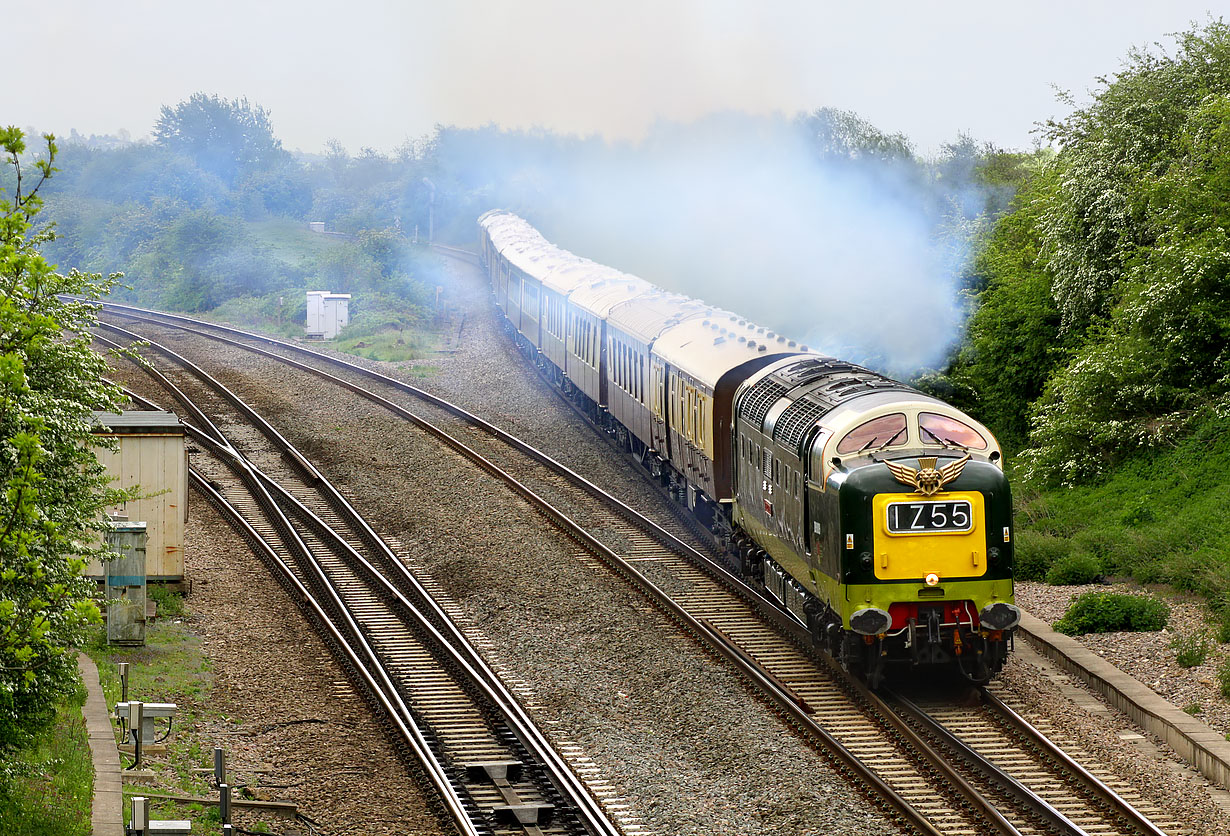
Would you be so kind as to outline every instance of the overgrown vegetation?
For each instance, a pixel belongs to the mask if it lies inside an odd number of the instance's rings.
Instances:
[[[1188,668],[1199,666],[1205,662],[1210,652],[1212,646],[1208,634],[1204,631],[1198,631],[1188,634],[1178,634],[1172,640],[1170,645],[1176,654],[1176,661],[1181,667]]]
[[[94,774],[86,727],[80,710],[85,700],[84,687],[79,686],[59,701],[55,708],[54,721],[27,738],[23,746],[9,752],[0,764],[0,832],[25,836],[88,836],[91,832],[91,810]]]
[[[1018,565],[1022,579],[1042,579],[1068,553],[1093,556],[1107,575],[1131,577],[1142,583],[1166,583],[1181,591],[1195,593],[1207,600],[1218,623],[1218,641],[1230,640],[1230,531],[1224,523],[1230,488],[1224,476],[1230,466],[1230,435],[1224,422],[1211,415],[1191,428],[1188,433],[1154,454],[1131,457],[1099,481],[1066,488],[1026,489],[1018,493],[1017,525],[1025,529],[1018,537]]]
[[[997,224],[979,261],[987,277],[965,344],[950,370],[951,378],[975,392],[980,412],[1007,440],[1023,447],[1023,477],[1036,486],[1085,484],[1107,475],[1133,455],[1164,449],[1201,422],[1230,417],[1230,295],[1226,292],[1230,247],[1224,221],[1230,209],[1230,29],[1219,21],[1179,34],[1174,55],[1135,50],[1090,104],[1047,129],[1061,149],[1053,159],[1029,178],[1014,204],[1014,211]]]
[[[47,253],[57,261],[84,269],[125,272],[125,286],[115,289],[117,299],[171,310],[204,313],[290,335],[303,335],[305,289],[322,289],[354,294],[352,320],[394,308],[399,325],[428,340],[433,324],[426,315],[441,264],[401,230],[400,218],[417,221],[416,201],[422,190],[423,161],[408,151],[390,160],[367,152],[354,160],[335,145],[325,157],[306,161],[292,157],[275,137],[269,112],[248,102],[198,94],[177,105],[164,107],[154,129],[155,142],[106,147],[68,146],[63,154],[64,175],[49,187],[49,213],[59,232]],[[324,222],[335,235],[308,232],[307,219]]]
[[[1081,585],[1091,583],[1099,579],[1102,575],[1101,565],[1097,558],[1087,552],[1073,552],[1063,556],[1053,563],[1046,573],[1045,579],[1048,584],[1055,585]]]
[[[58,702],[77,688],[76,659],[72,647],[84,637],[88,625],[99,621],[98,609],[90,599],[91,585],[82,578],[85,559],[105,554],[96,536],[106,507],[130,498],[127,493],[108,489],[106,474],[93,453],[92,410],[117,410],[124,400],[119,389],[104,382],[105,359],[90,349],[88,331],[96,318],[88,303],[62,301],[57,294],[77,294],[89,300],[103,296],[117,279],[79,273],[57,274],[39,250],[54,238],[52,231],[32,228],[41,208],[41,188],[54,173],[57,148],[51,136],[46,137],[46,154],[28,166],[23,132],[13,127],[0,129],[0,146],[7,164],[0,183],[0,347],[0,509],[0,573],[0,766],[54,719]]]
[[[1078,596],[1072,603],[1062,618],[1053,625],[1056,631],[1070,635],[1080,635],[1090,633],[1159,631],[1165,627],[1169,617],[1169,609],[1164,602],[1154,597],[1107,592],[1089,592]]]

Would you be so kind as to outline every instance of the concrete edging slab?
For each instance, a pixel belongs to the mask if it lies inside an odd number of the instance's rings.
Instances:
[[[86,725],[94,769],[94,790],[92,806],[92,836],[124,836],[123,815],[123,784],[120,760],[110,716],[100,683],[97,667],[88,655],[78,652],[78,665],[88,695],[82,710]]]
[[[1057,664],[1066,672],[1080,679],[1145,730],[1163,740],[1211,782],[1230,791],[1230,742],[1198,719],[1183,712],[1145,685],[1086,648],[1073,638],[1056,632],[1038,618],[1023,612],[1019,632],[1045,656]]]

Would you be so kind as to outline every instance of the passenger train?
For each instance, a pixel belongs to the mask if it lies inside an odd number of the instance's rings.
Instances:
[[[984,425],[938,399],[854,364],[828,357],[735,315],[556,248],[523,219],[498,209],[479,218],[479,251],[495,300],[519,346],[564,393],[697,517],[726,549],[732,569],[767,592],[846,667],[858,670],[875,686],[891,667],[952,666],[973,682],[986,682],[1005,662],[1021,615],[1014,603],[1011,498],[998,443]]]

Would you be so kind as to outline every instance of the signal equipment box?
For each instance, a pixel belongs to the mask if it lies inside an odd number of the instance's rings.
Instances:
[[[335,293],[328,291],[307,291],[306,295],[307,305],[305,331],[308,338],[334,339],[348,323],[348,305],[351,295]]]
[[[128,411],[121,413],[95,412],[96,435],[116,439],[118,450],[95,449],[97,458],[121,488],[140,487],[141,498],[107,509],[111,513],[147,523],[145,573],[149,581],[180,582],[184,580],[184,533],[187,516],[188,468],[184,426],[174,413],[162,411]],[[87,576],[100,580],[104,579],[104,566],[93,560],[87,570]]]

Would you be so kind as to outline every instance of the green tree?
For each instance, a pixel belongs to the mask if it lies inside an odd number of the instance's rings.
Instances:
[[[1140,224],[1153,243],[1127,256],[1110,313],[1068,365],[1053,378],[1038,406],[1031,470],[1044,478],[1073,482],[1102,474],[1123,457],[1139,449],[1169,442],[1205,409],[1230,415],[1230,236],[1226,228],[1230,213],[1230,90],[1209,96],[1189,113],[1172,144],[1173,161],[1160,173],[1144,175],[1133,190],[1133,201],[1139,206]]]
[[[887,134],[854,112],[825,107],[799,118],[799,125],[810,137],[818,154],[823,158],[838,160],[855,160],[864,159],[913,161],[913,147],[909,139],[902,133]]]
[[[1190,114],[1207,96],[1230,92],[1230,27],[1220,20],[1179,34],[1175,55],[1134,49],[1113,79],[1100,79],[1104,86],[1089,106],[1075,110],[1065,121],[1049,123],[1049,137],[1061,146],[1064,174],[1059,190],[1040,220],[1048,268],[1054,276],[1054,291],[1065,329],[1081,334],[1107,316],[1118,297],[1118,286],[1139,249],[1155,245],[1157,228],[1148,219],[1142,184],[1167,170],[1176,159],[1176,141]]]
[[[1014,198],[1010,212],[996,223],[974,260],[971,284],[984,287],[974,298],[974,310],[967,324],[966,336],[952,363],[949,374],[959,391],[965,387],[977,394],[962,404],[990,426],[1008,447],[1018,449],[1028,441],[1030,404],[1042,394],[1045,384],[1071,348],[1059,335],[1060,316],[1052,295],[1051,281],[1040,255],[1040,235],[1037,228],[1038,213],[1058,181],[1058,170],[1052,169],[1035,176]]]
[[[291,158],[274,135],[268,111],[258,105],[251,105],[247,99],[226,100],[214,95],[197,93],[174,107],[164,106],[154,128],[155,141],[159,145],[192,158],[201,169],[217,176],[229,185],[234,185],[241,176],[259,171],[267,171],[285,166]]]
[[[91,302],[106,293],[121,277],[56,272],[40,253],[40,245],[54,238],[54,230],[33,228],[41,204],[38,189],[54,172],[55,142],[47,135],[47,158],[34,161],[34,183],[22,162],[26,147],[23,132],[10,126],[0,130],[9,188],[0,215],[0,566],[0,755],[53,716],[56,698],[73,687],[76,676],[72,645],[82,639],[85,626],[98,620],[98,610],[90,600],[91,585],[81,577],[85,557],[98,554],[96,531],[104,508],[125,496],[107,487],[107,478],[92,452],[91,410],[117,410],[123,402],[118,388],[104,382],[106,360],[90,349],[89,329],[96,320]],[[81,301],[63,300],[59,294],[75,294]]]

